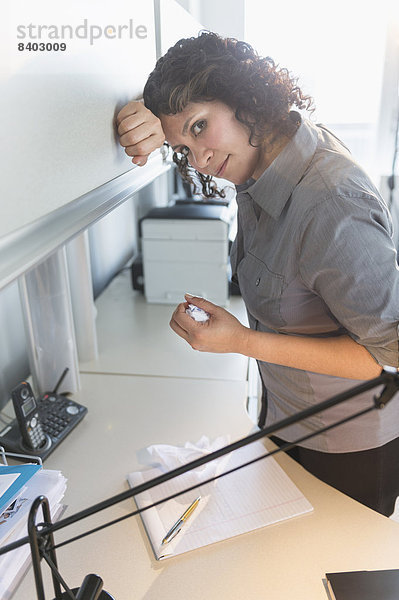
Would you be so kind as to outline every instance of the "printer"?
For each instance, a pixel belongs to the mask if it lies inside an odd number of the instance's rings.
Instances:
[[[227,203],[192,201],[178,201],[170,206],[153,208],[140,221],[141,237],[143,281],[146,300],[150,303],[176,304],[183,301],[186,292],[206,298],[216,304],[223,305],[228,304],[230,267],[229,258],[229,237],[231,226],[235,216],[235,202]]]

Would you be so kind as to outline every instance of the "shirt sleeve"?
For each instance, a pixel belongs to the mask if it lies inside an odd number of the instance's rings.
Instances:
[[[392,222],[388,211],[383,203],[374,197],[363,195],[356,197],[331,197],[321,202],[304,216],[300,237],[299,262],[300,274],[305,284],[323,299],[333,315],[355,341],[364,346],[381,366],[399,366],[399,270],[396,251],[392,239]]]

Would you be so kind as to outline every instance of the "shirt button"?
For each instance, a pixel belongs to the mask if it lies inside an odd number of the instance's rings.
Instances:
[[[260,278],[258,278],[255,283],[256,286],[258,286],[260,282]]]

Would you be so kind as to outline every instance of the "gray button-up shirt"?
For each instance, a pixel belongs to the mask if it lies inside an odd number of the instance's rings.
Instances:
[[[259,179],[237,187],[238,217],[238,233],[231,252],[232,273],[236,274],[247,309],[251,328],[276,334],[321,337],[348,335],[366,348],[380,365],[399,366],[398,324],[399,320],[399,271],[395,249],[392,240],[392,224],[388,210],[375,187],[341,142],[326,129],[303,120],[296,134]],[[360,381],[328,376],[259,361],[260,373],[268,395],[267,425],[357,385]],[[373,412],[303,443],[305,447],[328,452],[349,452],[377,447],[399,436],[399,393],[384,410]],[[291,441],[309,433],[368,406],[377,390],[373,390],[278,433],[279,437]]]

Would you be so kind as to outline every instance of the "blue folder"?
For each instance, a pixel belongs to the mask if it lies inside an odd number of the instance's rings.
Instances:
[[[35,474],[38,470],[42,468],[41,465],[28,463],[16,466],[10,466],[0,465],[0,482],[2,475],[8,474],[18,474],[18,478],[12,483],[0,497],[0,515],[3,513],[18,495],[20,491]]]

